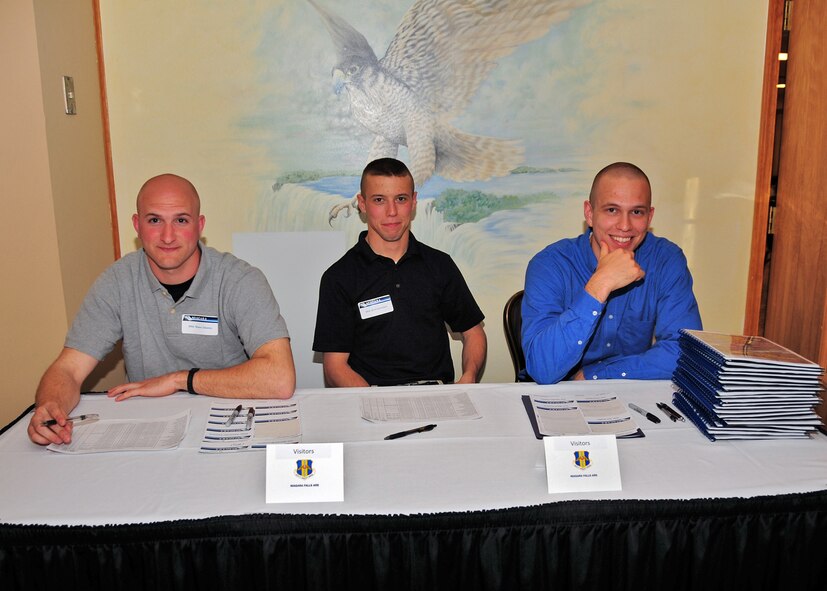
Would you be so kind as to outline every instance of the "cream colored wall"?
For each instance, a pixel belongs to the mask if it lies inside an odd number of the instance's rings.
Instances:
[[[111,217],[109,209],[99,82],[92,1],[74,0],[57,3],[51,0],[34,1],[46,125],[53,201],[57,221],[57,235],[67,315],[71,319],[79,307],[85,293],[102,269],[114,260]],[[73,76],[78,107],[76,116],[69,116],[64,113],[63,97],[60,85],[63,75]]]
[[[0,203],[5,214],[0,217],[0,270],[4,279],[4,289],[0,290],[3,336],[0,345],[2,392],[0,399],[0,424],[5,424],[31,404],[39,378],[61,348],[68,325],[93,279],[114,258],[109,212],[92,6],[88,0],[68,0],[61,2],[26,0],[4,0],[0,5],[0,54],[3,58],[6,90],[0,97],[0,126],[3,130],[3,140],[0,144]],[[69,117],[63,113],[61,75],[74,76],[79,115]],[[117,379],[117,368],[108,381]]]

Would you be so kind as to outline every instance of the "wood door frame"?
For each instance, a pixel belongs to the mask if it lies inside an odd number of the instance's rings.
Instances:
[[[764,267],[766,248],[772,173],[773,155],[775,143],[779,69],[778,55],[781,48],[785,0],[769,0],[764,62],[764,73],[762,89],[761,118],[759,131],[758,152],[752,236],[744,321],[744,335],[759,335],[764,277]]]
[[[104,60],[100,6],[100,0],[93,0],[93,8],[96,49],[98,65],[100,99],[104,141],[105,163],[107,173],[112,236],[114,256],[114,260],[118,260],[121,256],[116,196],[114,181],[114,168],[112,156],[109,113]]]

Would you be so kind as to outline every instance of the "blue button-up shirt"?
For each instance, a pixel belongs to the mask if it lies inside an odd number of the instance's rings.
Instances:
[[[677,340],[680,328],[701,329],[701,319],[692,289],[692,278],[682,251],[677,245],[649,233],[635,253],[635,259],[646,274],[644,278],[611,293],[604,304],[585,291],[585,286],[597,267],[597,260],[590,244],[591,229],[577,238],[561,240],[547,247],[531,260],[526,273],[525,294],[522,305],[522,338],[528,374],[539,383],[555,383],[583,369],[585,379],[670,379],[679,353]]]

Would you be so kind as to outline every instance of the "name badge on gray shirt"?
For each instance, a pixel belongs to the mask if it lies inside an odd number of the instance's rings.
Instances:
[[[218,336],[218,330],[219,320],[217,316],[208,316],[189,314],[182,314],[182,334],[196,334],[214,336]]]

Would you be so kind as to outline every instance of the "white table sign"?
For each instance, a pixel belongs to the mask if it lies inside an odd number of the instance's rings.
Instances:
[[[587,436],[564,436],[544,438],[544,442],[549,493],[565,493],[591,491],[607,491],[622,490],[616,439],[614,435],[589,435]]]
[[[278,444],[268,445],[266,451],[266,503],[328,502],[344,502],[343,471],[343,443],[301,444]]]

